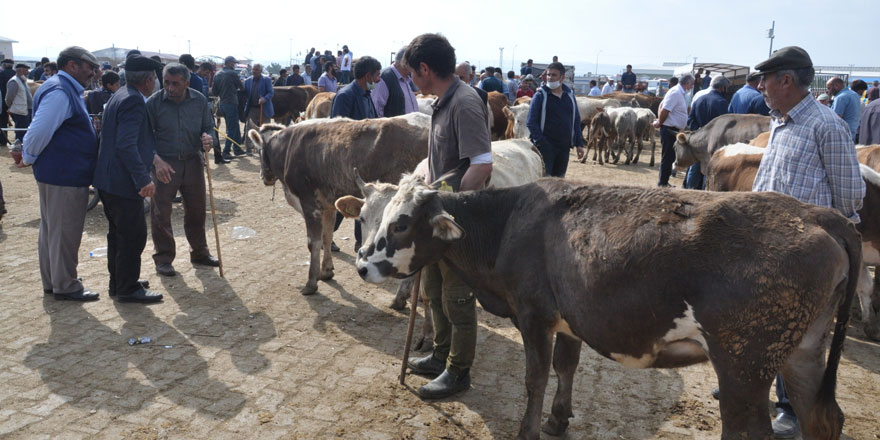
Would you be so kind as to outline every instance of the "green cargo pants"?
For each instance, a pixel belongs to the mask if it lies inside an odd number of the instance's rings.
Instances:
[[[443,261],[424,267],[422,276],[424,290],[429,301],[434,325],[434,355],[437,359],[446,360],[446,367],[449,372],[458,377],[468,372],[474,360],[477,335],[477,324],[475,306],[475,298],[469,287]]]

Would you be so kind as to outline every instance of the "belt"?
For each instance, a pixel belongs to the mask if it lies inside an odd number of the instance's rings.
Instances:
[[[184,161],[199,157],[201,157],[200,152],[188,152],[184,153],[180,153],[176,155],[170,155],[160,154],[159,156],[165,159],[174,159]]]

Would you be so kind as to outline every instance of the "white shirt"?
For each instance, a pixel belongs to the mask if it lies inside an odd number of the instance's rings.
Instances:
[[[613,93],[614,91],[613,87],[608,83],[606,81],[606,83],[603,87],[601,93],[601,95],[605,95]]]
[[[301,75],[304,81],[304,85],[312,85],[312,81],[310,75],[311,74],[303,73]]]
[[[352,57],[351,52],[350,52],[343,54],[342,61],[342,65],[340,66],[340,70],[343,71],[351,71],[351,67]]]
[[[676,85],[669,90],[660,104],[660,108],[667,110],[669,113],[663,125],[679,129],[683,129],[687,122],[688,109],[685,96],[686,92],[681,89],[680,85]]]

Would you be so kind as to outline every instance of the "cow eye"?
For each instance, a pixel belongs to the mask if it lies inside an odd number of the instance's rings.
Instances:
[[[399,224],[399,223],[394,226],[394,230],[392,230],[396,233],[402,233],[406,231],[407,229],[407,225],[405,224]]]

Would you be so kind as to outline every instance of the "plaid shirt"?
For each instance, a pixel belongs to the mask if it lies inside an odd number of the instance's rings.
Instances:
[[[860,221],[857,211],[861,208],[866,186],[861,177],[855,149],[849,133],[849,127],[829,108],[819,103],[809,94],[784,116],[777,110],[771,110],[770,141],[764,154],[753,186],[753,191],[773,191],[788,195],[806,203],[835,208],[856,224]]]

